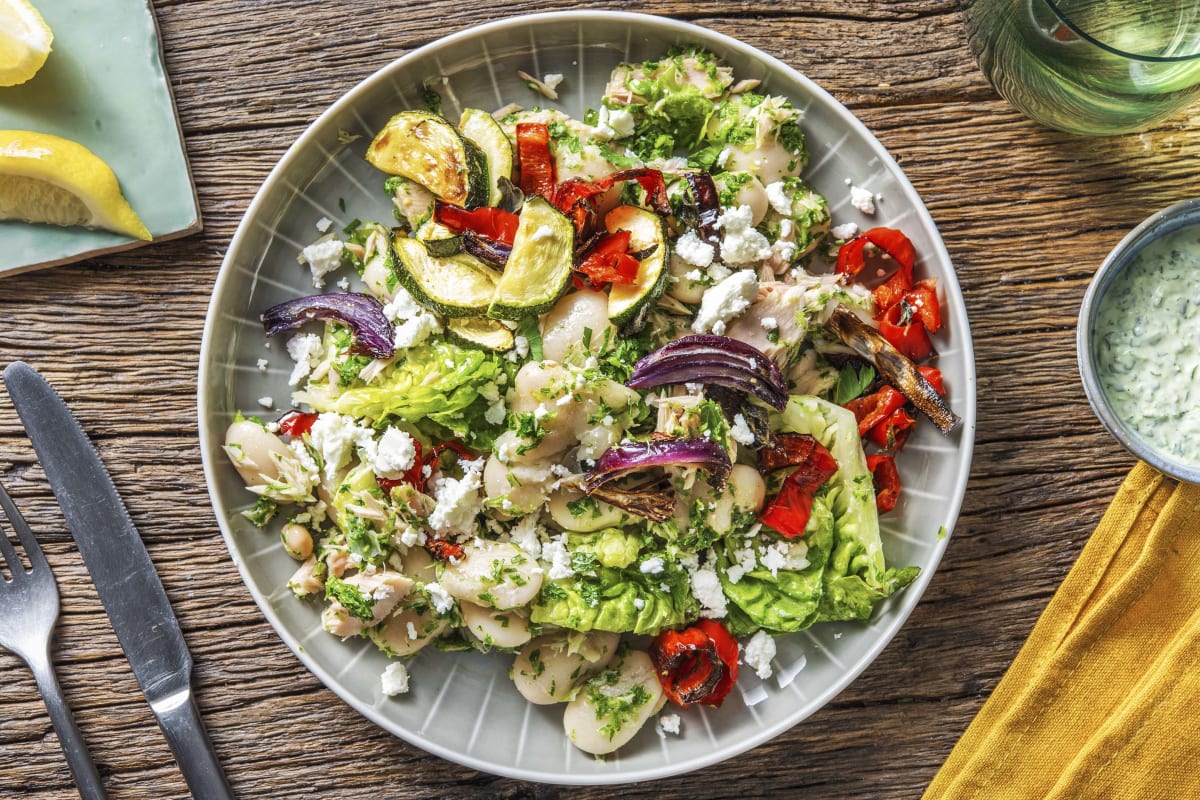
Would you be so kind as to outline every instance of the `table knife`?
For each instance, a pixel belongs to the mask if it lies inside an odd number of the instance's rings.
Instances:
[[[160,725],[193,796],[205,800],[233,797],[205,730],[191,688],[192,661],[175,616],[148,553],[94,447],[62,399],[37,371],[23,362],[14,362],[5,369],[2,377],[51,486],[136,679]]]

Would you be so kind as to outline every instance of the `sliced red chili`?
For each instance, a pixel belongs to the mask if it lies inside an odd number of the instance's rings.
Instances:
[[[484,207],[469,210],[435,199],[434,220],[458,234],[470,232],[507,245],[512,245],[519,223],[518,215],[500,208]]]
[[[872,394],[861,397],[846,403],[845,407],[853,412],[858,422],[859,436],[864,436],[873,428],[906,404],[906,399],[902,393],[890,386],[885,385]]]
[[[919,319],[929,333],[936,333],[942,326],[942,318],[936,285],[936,279],[930,278],[918,282],[905,294],[904,299],[913,310],[913,315]]]
[[[738,674],[738,645],[736,640],[721,623],[710,619],[703,619],[680,631],[663,631],[649,645],[648,652],[656,668],[656,673],[667,698],[684,709],[696,703],[713,706],[720,706],[736,682]]]
[[[866,457],[867,467],[872,473],[876,492],[877,508],[880,513],[886,513],[894,509],[901,490],[901,484],[893,456],[886,454],[877,454]]]
[[[551,200],[555,193],[556,180],[554,160],[550,149],[550,136],[548,126],[543,123],[526,123],[517,123],[516,130],[516,138],[518,158],[520,167],[520,187],[526,196],[540,195]]]
[[[293,409],[284,414],[275,421],[281,434],[297,437],[309,432],[318,417],[317,413],[303,412]]]
[[[915,419],[906,409],[902,408],[892,413],[886,419],[870,429],[867,435],[868,440],[893,453],[899,451],[903,446],[916,423]]]
[[[432,557],[440,561],[459,560],[463,558],[465,553],[464,548],[460,545],[441,538],[428,538],[425,543],[425,547]]]
[[[880,334],[898,350],[913,361],[920,361],[932,355],[934,350],[926,328],[915,314],[915,309],[903,299],[887,309],[878,321]]]
[[[760,521],[788,539],[803,536],[811,511],[816,492],[838,469],[837,462],[823,445],[814,439],[813,446],[807,457],[784,481],[777,496],[769,500],[759,516]]]

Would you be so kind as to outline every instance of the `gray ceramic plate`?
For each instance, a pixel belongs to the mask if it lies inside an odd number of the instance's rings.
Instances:
[[[25,85],[0,89],[0,129],[33,130],[77,141],[105,160],[117,175],[124,194],[158,242],[201,230],[200,214],[162,55],[154,13],[146,0],[38,0],[37,7],[54,33],[53,49],[44,67]],[[0,221],[0,276],[142,246],[149,243],[105,231]]]
[[[896,164],[860,122],[814,83],[762,52],[702,28],[661,18],[615,12],[565,12],[515,18],[457,33],[397,60],[345,95],[303,134],[268,178],[235,235],[216,285],[204,337],[199,384],[200,432],[206,472],[218,520],[245,582],[271,623],[309,669],[354,708],[387,730],[428,751],[480,770],[530,780],[571,784],[617,783],[663,777],[709,765],[766,741],[818,710],[865,669],[900,628],[932,577],[957,517],[969,470],[975,423],[974,363],[965,308],[949,257],[926,210]],[[744,669],[737,690],[720,709],[695,708],[683,713],[682,734],[661,739],[651,724],[618,753],[599,761],[573,748],[562,733],[562,707],[530,706],[505,677],[510,659],[499,655],[445,654],[426,649],[411,663],[412,692],[396,698],[382,697],[379,676],[387,661],[368,641],[341,641],[320,631],[317,607],[294,601],[284,584],[295,567],[275,536],[255,529],[239,516],[252,499],[220,451],[224,430],[237,410],[262,413],[255,401],[268,395],[285,404],[290,363],[278,344],[266,350],[258,314],[272,304],[313,291],[310,278],[296,260],[298,249],[318,236],[314,224],[325,215],[340,225],[354,219],[390,219],[380,174],[362,160],[366,142],[395,110],[421,107],[421,83],[443,76],[444,111],[453,120],[463,105],[494,109],[510,102],[548,104],[531,94],[515,72],[565,74],[557,106],[577,117],[597,102],[612,67],[620,61],[650,59],[683,42],[710,47],[734,67],[737,78],[761,78],[768,92],[785,95],[806,112],[805,125],[812,157],[808,177],[830,198],[836,223],[891,225],[905,229],[919,252],[918,274],[937,276],[944,291],[946,330],[935,338],[952,404],[965,423],[957,435],[944,440],[926,423],[910,441],[900,459],[906,490],[897,511],[884,518],[884,544],[889,563],[919,565],[923,571],[914,585],[881,606],[867,624],[828,624],[779,639],[774,678],[763,681]],[[882,196],[876,216],[866,218],[850,206],[846,178]],[[365,137],[347,145],[339,144],[341,131]],[[254,363],[266,356],[270,371],[261,374]]]

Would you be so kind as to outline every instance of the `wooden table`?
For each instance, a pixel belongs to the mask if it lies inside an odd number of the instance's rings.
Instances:
[[[417,3],[215,0],[161,0],[155,4],[205,222],[204,234],[119,256],[0,280],[0,361],[29,360],[60,388],[96,441],[157,565],[193,653],[199,701],[232,785],[242,798],[518,798],[918,797],[1001,676],[1076,556],[1133,460],[1102,429],[1089,409],[1077,375],[1074,343],[1076,312],[1092,272],[1111,247],[1148,213],[1193,195],[1200,175],[1200,117],[1183,118],[1141,134],[1090,141],[1049,131],[1023,118],[996,96],[974,66],[953,0],[813,0],[807,3],[611,2],[597,5],[672,15],[741,38],[805,72],[853,110],[901,163],[940,227],[965,292],[976,346],[979,410],[975,457],[964,507],[944,561],[914,615],[878,660],[836,700],[783,736],[729,762],[684,777],[621,788],[563,789],[496,778],[432,757],[375,727],[325,689],[281,643],[238,580],[209,506],[196,439],[195,384],[199,343],[210,288],[236,225],[268,171],[305,127],[337,97],[388,61],[443,34],[507,15],[573,7],[540,0]],[[113,798],[184,797],[187,790],[123,657],[7,398],[0,399],[0,474],[44,543],[64,596],[54,663]],[[31,677],[15,657],[0,652],[0,797],[72,798],[72,781]]]

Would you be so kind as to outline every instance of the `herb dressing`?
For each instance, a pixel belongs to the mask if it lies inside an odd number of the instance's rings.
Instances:
[[[1142,248],[1116,277],[1101,300],[1095,324],[1096,359],[1099,382],[1115,415],[1150,446],[1168,455],[1195,463],[1200,462],[1200,333],[1200,224],[1174,230]]]

